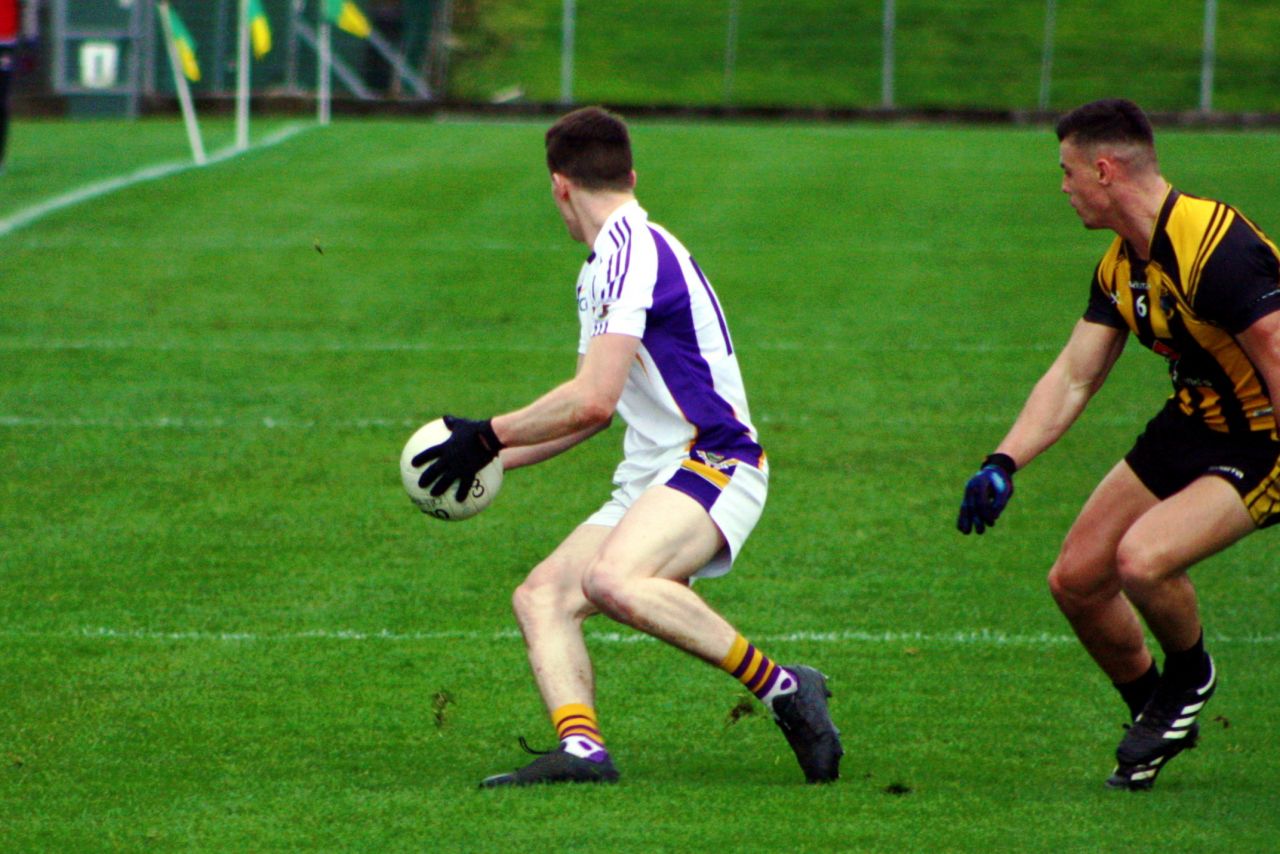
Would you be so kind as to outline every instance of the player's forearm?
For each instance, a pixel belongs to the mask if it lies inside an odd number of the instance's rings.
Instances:
[[[1036,385],[1009,433],[995,450],[1013,458],[1019,467],[1023,467],[1057,441],[1077,419],[1093,396],[1102,386],[1123,349],[1127,336],[1125,331],[1082,320],[1078,322],[1067,344],[1049,369]]]
[[[1010,431],[997,447],[996,452],[1006,454],[1021,468],[1060,439],[1085,409],[1095,390],[1092,384],[1072,384],[1062,374],[1051,371],[1037,383]]]
[[[609,422],[556,439],[528,446],[505,448],[501,453],[504,471],[536,464],[556,456],[579,444],[599,432],[607,428]]]
[[[607,426],[612,418],[616,401],[596,392],[578,377],[554,389],[524,408],[492,418],[492,426],[503,445],[512,448],[534,446],[572,438],[581,433],[588,435]],[[558,450],[563,450],[586,437],[581,436]]]
[[[1274,409],[1280,408],[1280,310],[1261,318],[1238,336],[1238,340],[1245,352],[1264,382]]]

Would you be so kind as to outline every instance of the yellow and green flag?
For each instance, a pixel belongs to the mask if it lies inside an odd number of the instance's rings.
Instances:
[[[183,23],[176,10],[170,6],[167,11],[175,50],[179,57],[181,67],[184,74],[191,82],[198,82],[201,78],[200,68],[197,61],[195,41]]]
[[[368,38],[372,30],[369,20],[353,0],[323,0],[326,4],[326,17],[339,28],[360,38]]]
[[[272,40],[270,24],[262,4],[262,0],[248,0],[248,14],[251,40],[255,58],[261,59],[272,49]]]

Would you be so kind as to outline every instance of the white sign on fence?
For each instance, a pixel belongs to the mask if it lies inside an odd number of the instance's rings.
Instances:
[[[110,89],[117,85],[119,66],[119,47],[115,42],[103,41],[87,41],[80,44],[79,55],[80,81],[83,87],[93,89]]]

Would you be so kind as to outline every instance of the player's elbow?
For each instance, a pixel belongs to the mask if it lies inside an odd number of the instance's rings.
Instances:
[[[576,431],[604,429],[612,422],[621,392],[621,386],[615,389],[611,384],[591,381],[580,375],[574,382],[570,399],[571,405],[573,428]]]
[[[616,408],[616,401],[600,395],[588,395],[581,401],[575,412],[575,428],[579,430],[592,429],[601,429],[608,426],[611,422]]]

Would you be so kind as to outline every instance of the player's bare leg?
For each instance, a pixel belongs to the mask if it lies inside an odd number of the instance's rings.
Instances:
[[[1255,526],[1234,488],[1221,478],[1209,476],[1201,478],[1146,513],[1131,526],[1119,545],[1116,558],[1120,582],[1126,594],[1142,614],[1150,630],[1166,649],[1186,649],[1196,642],[1201,633],[1195,590],[1184,570],[1233,544],[1255,530]]]
[[[687,579],[712,559],[725,545],[723,536],[702,507],[689,496],[661,485],[644,492],[597,550],[583,579],[583,591],[590,602],[606,615],[717,665],[730,650],[738,632],[687,585]]]
[[[1186,571],[1190,566],[1236,542],[1256,528],[1233,486],[1216,477],[1203,477],[1147,512],[1131,526],[1119,545],[1116,557],[1117,572],[1125,593],[1141,613],[1165,652],[1165,666],[1157,689],[1116,749],[1117,767],[1106,783],[1115,788],[1134,790],[1149,789],[1168,761],[1195,743],[1200,731],[1196,720],[1216,688],[1216,672],[1210,655],[1205,651],[1195,592]]]
[[[618,778],[601,737],[594,707],[594,678],[582,631],[583,621],[600,609],[586,594],[591,569],[611,562],[608,554],[629,553],[635,557],[631,565],[671,577],[637,579],[659,588],[652,592],[660,604],[673,592],[680,604],[674,606],[650,605],[667,620],[682,620],[689,626],[684,634],[701,639],[710,629],[713,647],[726,655],[737,633],[693,593],[684,581],[721,549],[724,539],[699,505],[677,492],[661,489],[677,499],[678,510],[642,496],[617,528],[584,525],[575,530],[550,556],[538,565],[514,594],[513,606],[524,637],[536,682],[561,740],[560,749],[513,773],[487,778],[483,786],[516,785],[537,782],[610,782]],[[628,549],[629,530],[643,531],[647,525],[649,534],[641,536],[639,549]],[[712,655],[704,641],[699,652],[705,657]]]
[[[599,550],[584,578],[584,594],[601,612],[700,658],[732,674],[769,708],[795,754],[809,783],[830,782],[838,778],[843,747],[827,710],[826,676],[804,665],[779,666],[754,647],[687,585],[687,580],[726,546],[724,537],[700,504],[682,492],[661,485],[647,491],[633,505]]]
[[[619,776],[604,746],[594,707],[594,674],[582,632],[583,621],[597,611],[582,593],[582,577],[591,559],[611,530],[605,526],[581,525],[545,559],[537,565],[513,595],[513,607],[524,638],[535,681],[560,739],[559,749],[542,754],[537,760],[511,773],[494,775],[481,782],[483,787],[569,782],[615,782]]]
[[[1138,479],[1123,460],[1101,482],[1087,501],[1073,525],[1049,574],[1049,584],[1052,595],[1086,650],[1117,687],[1135,682],[1152,670],[1153,659],[1146,646],[1143,629],[1133,608],[1123,594],[1115,557],[1119,544],[1135,521],[1158,504],[1158,500]],[[1140,709],[1147,697],[1140,697],[1130,704]]]
[[[513,595],[513,609],[525,641],[534,678],[549,712],[568,703],[594,704],[594,681],[591,663],[582,633],[583,620],[597,611],[582,593],[583,575],[593,556],[611,531],[606,526],[582,525],[576,529],[545,559],[535,567]]]

